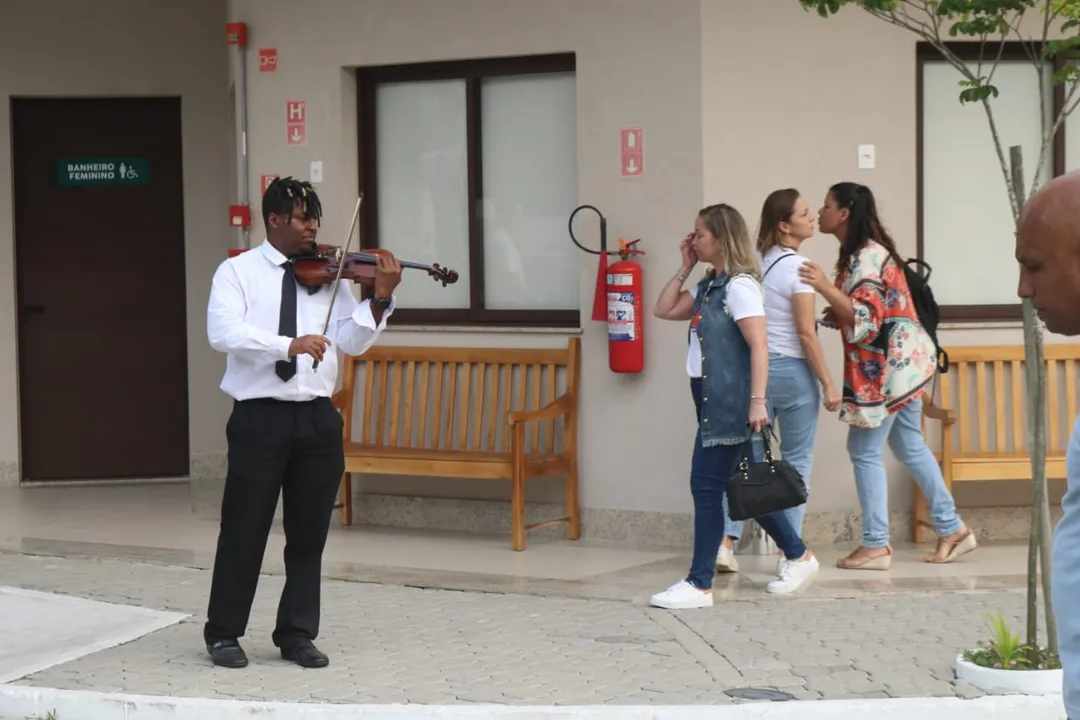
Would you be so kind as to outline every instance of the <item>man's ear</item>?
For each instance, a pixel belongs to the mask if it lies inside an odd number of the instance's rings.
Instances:
[[[270,213],[267,218],[267,227],[277,229],[280,225],[280,216],[275,213]]]

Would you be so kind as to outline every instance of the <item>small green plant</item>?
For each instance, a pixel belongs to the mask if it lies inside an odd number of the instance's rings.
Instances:
[[[1011,631],[1000,610],[996,616],[989,616],[989,622],[992,632],[992,640],[981,644],[979,648],[968,650],[963,653],[963,659],[981,667],[1006,670],[1049,670],[1062,668],[1057,654],[1044,647],[1021,644],[1020,634]]]

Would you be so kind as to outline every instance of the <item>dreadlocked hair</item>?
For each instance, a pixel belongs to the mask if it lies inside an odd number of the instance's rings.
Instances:
[[[274,214],[285,216],[290,222],[295,210],[299,209],[304,213],[303,218],[307,220],[314,219],[320,222],[322,214],[321,202],[314,188],[310,182],[297,180],[291,177],[275,178],[268,187],[262,198],[262,211],[264,226],[269,226],[269,215]]]

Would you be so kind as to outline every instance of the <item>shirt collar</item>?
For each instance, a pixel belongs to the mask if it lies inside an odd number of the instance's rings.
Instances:
[[[287,260],[287,258],[271,244],[265,238],[263,242],[260,246],[260,248],[264,256],[276,266],[282,266]]]

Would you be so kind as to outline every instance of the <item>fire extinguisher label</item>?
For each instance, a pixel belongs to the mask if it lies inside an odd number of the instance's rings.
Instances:
[[[633,283],[633,275],[626,273],[620,273],[616,274],[608,274],[608,284],[615,286],[631,286]]]
[[[634,292],[608,292],[608,325],[609,341],[633,341],[636,337],[634,306]],[[618,275],[614,277],[623,277],[630,278],[630,275]]]

